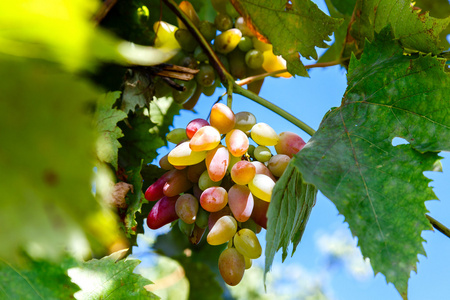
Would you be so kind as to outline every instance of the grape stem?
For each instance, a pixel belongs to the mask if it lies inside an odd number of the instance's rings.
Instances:
[[[439,231],[446,236],[450,238],[450,229],[445,226],[441,223],[435,219],[428,215],[426,215],[427,218],[433,227]]]

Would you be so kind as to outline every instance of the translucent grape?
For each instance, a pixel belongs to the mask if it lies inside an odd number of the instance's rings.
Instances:
[[[254,36],[253,32],[249,29],[243,17],[238,17],[235,21],[235,27],[241,31],[243,35],[251,37]]]
[[[153,29],[156,34],[154,45],[157,48],[180,49],[180,45],[179,44],[175,38],[175,32],[178,28],[175,26],[163,21],[154,22]]]
[[[254,150],[253,156],[259,161],[261,162],[265,162],[269,161],[272,156],[272,154],[269,148],[265,146],[257,146]]]
[[[306,144],[302,138],[298,135],[296,133],[290,132],[283,132],[279,134],[279,142],[275,145],[275,149],[278,154],[283,154],[287,155],[292,158],[295,154],[299,152],[305,145]]]
[[[250,182],[249,182],[248,186],[251,192],[257,197],[265,201],[270,202],[273,188],[275,185],[275,183],[269,176],[261,174],[256,174],[252,181]]]
[[[225,139],[226,144],[229,151],[232,155],[236,157],[240,157],[246,153],[249,145],[249,141],[247,135],[242,131],[238,129],[233,129],[227,133]]]
[[[183,141],[188,139],[186,132],[187,131],[183,128],[176,128],[172,130],[166,135],[166,140],[174,144],[178,144]]]
[[[251,49],[253,50],[249,50],[245,55],[245,61],[248,67],[252,69],[256,69],[260,68],[263,64],[264,57],[262,52],[256,49]]]
[[[170,151],[168,158],[169,163],[175,166],[184,166],[193,165],[198,163],[204,160],[206,156],[206,151],[202,151],[198,152],[196,151],[192,151],[189,145],[189,141],[187,141],[180,144]]]
[[[290,161],[290,157],[288,155],[280,154],[279,154],[272,156],[268,163],[268,167],[274,176],[281,177],[288,165]]]
[[[208,227],[210,231],[211,230],[216,222],[217,222],[217,220],[226,215],[231,216],[232,216],[232,213],[229,207],[230,206],[225,206],[223,209],[217,212],[215,212],[209,213],[208,223]]]
[[[208,57],[201,46],[197,46],[194,51],[194,58],[196,59],[200,62],[204,62],[208,61]]]
[[[256,123],[256,117],[251,113],[246,111],[242,111],[235,114],[236,121],[235,124],[235,129],[238,129],[243,131],[244,132],[250,131],[252,128]]]
[[[235,122],[235,116],[231,109],[227,106],[221,103],[217,103],[211,108],[210,120],[211,126],[215,127],[221,134],[225,134],[234,128]]]
[[[220,245],[225,243],[232,239],[235,234],[237,230],[237,222],[232,216],[226,215],[218,219],[212,228],[207,236],[207,240],[208,244],[213,245]]]
[[[276,179],[268,168],[262,163],[258,161],[257,161],[250,162],[255,166],[256,174],[263,174],[270,177],[273,181],[276,181]]]
[[[230,171],[231,173],[232,168],[237,162],[241,161],[241,157],[236,157],[232,155],[230,155],[230,159],[228,167],[228,171]]]
[[[262,249],[257,237],[255,233],[249,229],[243,228],[236,233],[233,240],[234,244],[237,250],[243,255],[249,258],[254,259],[259,258],[262,253]]]
[[[222,13],[218,13],[215,18],[214,23],[216,27],[219,31],[225,31],[232,28],[233,26],[233,21],[231,17],[227,14]]]
[[[240,185],[245,185],[252,181],[256,173],[256,169],[254,165],[250,162],[246,161],[239,161],[232,167],[231,172],[231,177],[234,182]]]
[[[176,214],[175,207],[176,202],[179,196],[171,197],[167,197],[165,196],[159,200],[152,208],[148,215],[147,220],[147,224],[149,228],[153,229],[157,229],[161,227],[178,219],[178,215]]]
[[[223,251],[219,257],[218,264],[219,270],[221,275],[223,279],[228,285],[233,286],[237,285],[242,280],[245,270],[245,259],[243,255],[238,252],[235,248],[228,248]]]
[[[225,54],[229,53],[237,47],[242,36],[241,30],[234,28],[225,31],[215,38],[215,42],[214,43],[216,51],[220,53]]]
[[[198,28],[201,33],[208,42],[209,42],[215,38],[216,36],[216,28],[214,24],[210,22],[205,20],[206,21],[200,21],[199,28]]]
[[[208,151],[206,156],[205,161],[209,176],[211,180],[216,182],[222,180],[226,173],[229,162],[230,156],[229,152],[227,148],[221,145],[212,150]]]
[[[199,72],[197,73],[195,77],[197,81],[201,86],[206,87],[212,86],[215,82],[215,71],[213,67],[211,65],[207,64],[201,64],[199,68]]]
[[[204,119],[198,118],[189,122],[187,126],[186,127],[186,134],[189,139],[191,139],[194,135],[201,127],[208,126],[210,125],[209,122]]]
[[[172,91],[172,95],[175,102],[181,104],[185,103],[185,102],[193,96],[197,88],[197,82],[194,80],[186,81],[176,80],[174,81],[185,88],[185,90],[184,91],[180,91],[173,89]]]
[[[226,190],[222,187],[218,186],[220,187],[210,187],[203,191],[200,198],[200,204],[202,208],[209,212],[215,212],[219,211],[225,207],[227,205],[228,201],[228,194]]]
[[[215,127],[209,126],[205,126],[198,129],[198,130],[191,139],[189,143],[189,146],[192,150],[197,152],[211,150],[215,148],[219,145],[221,138],[219,131]]]
[[[279,139],[274,129],[267,124],[265,123],[257,123],[252,127],[251,132],[251,137],[257,144],[265,146],[272,146],[277,144]]]
[[[172,197],[180,194],[181,193],[185,192],[191,188],[192,186],[192,182],[188,180],[186,170],[182,169],[184,170],[174,170],[174,171],[173,175],[169,177],[164,185],[163,190],[164,195],[170,197]]]
[[[252,194],[247,186],[241,185],[236,184],[231,187],[228,192],[228,203],[231,210],[233,214],[237,221],[242,222],[247,221],[250,217],[253,209],[254,203]]]
[[[178,224],[180,231],[188,237],[191,235],[195,226],[195,224],[194,223],[190,224],[185,223],[183,220],[179,219],[178,222]]]
[[[199,206],[199,202],[197,198],[196,198],[192,195],[188,193],[187,193],[180,195],[180,196],[177,201],[175,207],[176,212],[179,218],[188,224],[192,224],[196,221],[196,217],[198,213]]]
[[[222,181],[218,181],[216,182],[211,180],[211,178],[210,178],[207,170],[205,170],[200,176],[198,182],[198,187],[203,191],[210,187],[216,186],[220,186],[221,182]]]
[[[286,60],[284,60],[281,56],[277,56],[273,54],[272,48],[270,47],[271,48],[263,52],[264,59],[262,67],[266,72],[273,72],[281,70],[286,69]],[[285,72],[280,74],[275,75],[273,76],[280,77],[289,78],[293,76],[288,72]]]

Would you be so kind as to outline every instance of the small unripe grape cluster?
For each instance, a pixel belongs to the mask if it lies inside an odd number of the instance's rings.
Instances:
[[[146,190],[145,197],[148,201],[158,201],[148,215],[147,222],[149,228],[156,229],[164,225],[178,220],[178,226],[193,244],[198,244],[206,232],[206,241],[211,245],[220,245],[228,243],[228,248],[224,250],[219,259],[219,270],[225,282],[230,285],[237,285],[242,278],[245,270],[251,266],[251,260],[259,257],[262,252],[256,233],[267,226],[267,212],[273,189],[278,178],[282,175],[290,160],[306,144],[301,137],[291,132],[276,133],[274,129],[265,123],[257,123],[255,116],[249,112],[234,113],[228,106],[217,102],[211,110],[209,123],[206,119],[195,119],[189,122],[186,127],[172,130],[166,137],[168,141],[178,145],[160,160],[160,166],[168,171]],[[273,146],[278,154],[272,155],[269,146]]]
[[[284,59],[273,54],[272,45],[259,41],[252,31],[248,28],[245,21],[234,8],[229,0],[211,0],[212,4],[217,13],[214,23],[200,19],[191,3],[183,0],[179,5],[180,9],[187,15],[216,53],[222,64],[233,77],[241,79],[253,75],[285,69],[287,64]],[[203,49],[182,21],[178,19],[178,27],[162,21],[154,23],[154,29],[156,36],[155,45],[164,44],[166,48],[182,49],[170,63],[199,70],[195,77],[189,84],[185,84],[180,80],[175,81],[186,88],[183,92],[172,90],[174,101],[183,104],[189,109],[193,107],[202,93],[210,97],[221,84]],[[262,81],[249,84],[248,88],[254,92],[259,93]],[[170,92],[161,84],[156,85],[156,89],[164,90],[154,92],[158,95]],[[290,73],[285,73],[274,75],[281,77],[291,77]]]

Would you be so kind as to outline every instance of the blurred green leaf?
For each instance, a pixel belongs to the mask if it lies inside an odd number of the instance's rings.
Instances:
[[[73,282],[80,286],[81,290],[74,295],[76,299],[104,299],[108,298],[113,299],[160,299],[155,295],[147,290],[143,287],[153,282],[133,272],[137,265],[141,262],[136,259],[129,259],[117,260],[118,252],[111,255],[98,260],[94,259],[84,263],[77,267],[69,269],[68,272]]]
[[[159,98],[155,98],[150,104],[150,117],[151,121],[155,124],[150,130],[150,132],[158,135],[165,140],[165,136],[169,131],[169,126],[171,126],[173,122],[174,116],[179,114],[180,109],[182,109],[182,105],[175,102],[172,97],[163,97]]]
[[[311,0],[303,1],[296,0],[292,1],[290,6],[286,1],[280,1],[264,0],[256,2],[245,0],[236,0],[241,7],[244,15],[249,17],[260,33],[267,37],[270,42],[273,46],[273,51],[275,55],[282,55],[287,62],[287,68],[290,73],[303,76],[308,76],[307,72],[299,58],[299,53],[306,58],[318,59],[315,47],[326,48],[329,46],[323,41],[330,41],[329,36],[338,28],[342,21],[328,16],[324,13]]]
[[[443,70],[445,61],[429,56],[405,56],[399,43],[395,41],[392,33],[386,29],[376,36],[372,44],[368,43],[360,60],[352,58],[349,68],[347,89],[341,106],[328,113],[316,133],[297,156],[294,163],[302,173],[305,181],[314,185],[328,198],[332,201],[348,223],[353,234],[358,237],[358,243],[365,258],[369,257],[374,271],[384,273],[388,282],[392,282],[403,297],[407,298],[407,284],[412,270],[416,270],[417,254],[424,254],[422,232],[432,228],[425,216],[427,211],[424,202],[436,198],[423,172],[434,170],[439,157],[436,152],[450,149],[450,93],[450,78]],[[409,145],[392,146],[393,137],[402,137]]]
[[[99,137],[97,140],[97,155],[100,161],[111,164],[117,171],[118,163],[117,161],[118,157],[118,150],[121,146],[117,139],[123,136],[121,129],[117,126],[117,122],[121,121],[128,116],[125,112],[113,108],[114,104],[120,96],[121,92],[110,92],[99,97],[95,114],[96,126],[99,133]]]

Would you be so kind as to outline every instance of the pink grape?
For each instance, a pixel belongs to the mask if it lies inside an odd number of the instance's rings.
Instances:
[[[278,154],[273,156],[269,159],[268,166],[267,166],[274,176],[281,177],[284,172],[290,161],[290,157],[288,155],[282,154]]]
[[[148,187],[145,193],[145,199],[146,199],[151,202],[156,201],[160,199],[164,196],[164,186],[169,178],[175,174],[176,170],[172,170],[172,171],[167,172],[158,179],[151,185]]]
[[[267,214],[268,208],[270,203],[262,200],[256,197],[252,197],[254,198],[254,205],[251,217],[255,222],[257,224],[266,230],[267,226]]]
[[[275,149],[278,154],[283,154],[287,155],[291,158],[297,153],[304,147],[306,143],[304,141],[300,136],[295,133],[286,131],[279,134],[279,142],[275,145]]]
[[[191,188],[192,186],[192,182],[188,181],[187,174],[186,170],[174,170],[174,171],[173,175],[169,177],[163,188],[163,192],[165,196],[172,197],[180,194],[181,193],[185,192]]]
[[[204,126],[199,129],[194,135],[189,142],[189,146],[192,150],[197,152],[211,150],[215,148],[219,145],[221,138],[219,131],[215,127],[209,126]]]
[[[256,173],[256,167],[250,162],[242,160],[243,161],[239,161],[232,167],[231,172],[231,177],[234,182],[240,185],[244,185],[249,183],[254,177]]]
[[[249,141],[247,135],[242,131],[238,129],[233,129],[226,134],[225,140],[227,147],[232,155],[236,157],[240,157],[246,153],[248,149],[249,145]]]
[[[256,172],[256,174],[263,174],[270,177],[273,181],[276,181],[276,179],[268,168],[262,163],[258,161],[252,161],[254,162],[250,162],[255,166]]]
[[[157,229],[161,227],[178,219],[178,215],[176,213],[175,208],[176,202],[179,196],[171,197],[165,196],[159,200],[152,208],[147,218],[147,224],[149,228],[153,229]]]
[[[205,160],[206,165],[210,179],[215,182],[222,180],[226,173],[230,158],[229,152],[227,148],[221,145],[212,150],[208,151]]]
[[[254,203],[253,196],[248,187],[244,185],[240,185],[236,184],[229,189],[228,194],[228,200],[229,206],[233,214],[237,221],[242,222],[247,221],[250,217],[253,209]]]
[[[191,121],[190,121],[186,127],[186,134],[188,139],[191,139],[194,135],[201,127],[208,126],[210,125],[209,122],[204,119],[199,118]]]
[[[209,212],[215,212],[219,211],[225,207],[228,202],[228,194],[226,190],[222,187],[210,187],[203,191],[203,192],[200,198],[200,203],[203,209],[204,209]]]

